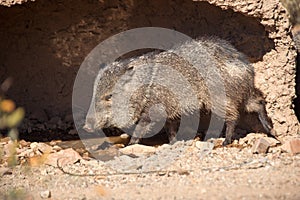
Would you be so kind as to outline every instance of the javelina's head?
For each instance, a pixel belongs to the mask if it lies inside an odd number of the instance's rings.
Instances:
[[[89,132],[93,132],[101,129],[109,127],[111,124],[109,124],[110,121],[111,95],[108,95],[104,94],[100,96],[96,95],[95,99],[92,100],[85,122],[84,129]]]
[[[85,122],[84,129],[89,132],[94,132],[101,129],[106,128],[114,127],[123,128],[125,123],[128,118],[123,117],[126,110],[122,107],[124,103],[123,91],[129,90],[124,87],[125,83],[122,83],[123,77],[130,79],[127,74],[126,71],[130,70],[126,64],[118,62],[115,62],[106,66],[105,69],[101,70],[97,76],[94,84],[93,95],[88,113],[87,113]]]
[[[111,121],[111,107],[112,103],[111,101],[112,95],[107,91],[102,91],[100,95],[97,90],[97,88],[94,92],[91,102],[90,107],[86,116],[85,122],[84,129],[89,132],[94,132],[103,128],[106,128],[112,125],[110,123]]]
[[[275,133],[273,129],[273,124],[270,118],[268,117],[266,109],[266,102],[262,92],[259,90],[255,88],[253,92],[251,93],[249,98],[247,102],[246,103],[246,111],[250,113],[257,113],[258,115],[258,117],[264,128],[267,134],[269,134],[275,136]]]

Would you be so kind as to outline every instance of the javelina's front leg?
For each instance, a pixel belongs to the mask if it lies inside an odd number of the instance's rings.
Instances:
[[[229,144],[231,144],[233,135],[235,130],[236,122],[237,121],[226,121],[226,137],[224,143],[223,141],[223,146],[225,146]]]
[[[138,144],[143,137],[143,136],[147,134],[147,133],[150,129],[152,125],[151,122],[150,118],[145,114],[142,114],[142,116],[135,128],[131,137],[130,141],[128,145],[134,144]]]

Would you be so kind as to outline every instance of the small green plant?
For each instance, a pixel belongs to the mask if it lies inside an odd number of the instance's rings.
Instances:
[[[4,94],[8,89],[13,81],[9,78],[8,77],[0,86],[0,139],[3,132],[1,131],[8,131],[8,135],[13,141],[12,146],[10,146],[9,150],[10,154],[8,160],[7,159],[8,165],[13,166],[17,163],[16,156],[16,150],[18,135],[18,130],[17,128],[22,121],[24,117],[25,113],[24,109],[20,107],[16,107],[15,103],[13,100],[6,98]],[[0,148],[0,160],[2,160],[2,151]]]
[[[0,86],[0,130],[7,129],[9,130],[9,136],[15,141],[18,137],[18,133],[17,128],[22,121],[24,117],[25,113],[24,109],[20,107],[17,108],[14,101],[5,97],[4,93],[8,90],[12,83],[12,78],[7,78]]]
[[[20,108],[16,108],[15,104],[12,100],[3,98],[4,97],[0,97],[0,129],[9,129],[9,136],[13,139],[17,139],[18,135],[17,126],[20,124],[24,117],[25,113],[24,109],[19,107]]]

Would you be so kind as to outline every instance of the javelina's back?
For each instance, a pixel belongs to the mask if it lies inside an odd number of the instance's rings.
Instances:
[[[134,127],[132,143],[138,142],[140,138],[149,132],[161,121],[167,126],[173,126],[173,121],[181,117],[204,111],[211,111],[225,118],[226,126],[226,139],[224,144],[230,143],[233,132],[241,112],[257,112],[268,133],[273,128],[266,114],[262,93],[254,87],[254,70],[245,57],[228,43],[216,38],[202,38],[195,42],[191,41],[185,43],[165,52],[152,52],[136,58],[115,62],[107,66],[98,76],[95,84],[93,100],[86,120],[88,128],[97,129],[112,126],[122,128]],[[174,136],[175,128],[165,127],[169,132],[170,141]]]

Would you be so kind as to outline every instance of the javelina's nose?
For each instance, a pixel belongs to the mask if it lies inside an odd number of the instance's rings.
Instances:
[[[90,118],[89,117],[86,121],[85,125],[83,127],[84,130],[88,132],[94,132],[94,126],[95,122],[94,119]]]

